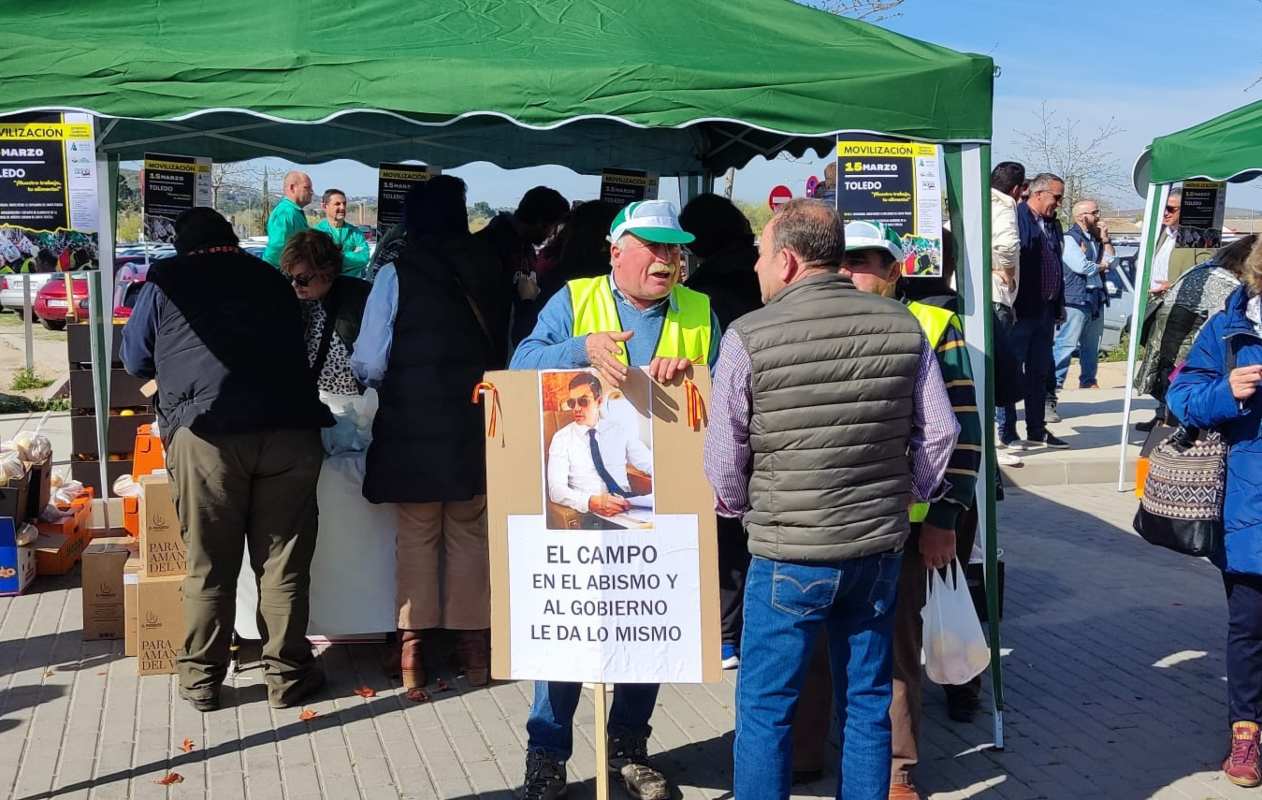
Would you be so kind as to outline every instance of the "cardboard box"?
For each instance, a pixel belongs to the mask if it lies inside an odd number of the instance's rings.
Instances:
[[[124,566],[128,559],[138,552],[134,541],[126,537],[104,537],[92,541],[85,549],[82,556],[83,640],[124,638],[125,632],[124,624],[125,614],[123,583]]]
[[[20,526],[10,517],[0,517],[0,595],[13,595],[22,594],[37,574],[36,552],[33,545],[29,544],[21,546],[17,546],[17,531]]]
[[[77,535],[62,533],[41,533],[33,545],[36,556],[37,575],[62,575],[70,571],[81,556],[86,544],[85,539]]]
[[[172,497],[169,476],[160,474],[141,477],[140,518],[140,550],[143,561],[143,575],[147,577],[182,576],[186,573],[186,551],[181,532],[181,528]]]
[[[52,464],[51,460],[42,464],[35,464],[30,467],[29,474],[29,483],[27,501],[27,519],[36,520],[50,502],[51,490]]]
[[[137,660],[138,676],[175,673],[177,655],[182,651],[184,638],[184,624],[182,606],[183,576],[155,577],[140,576],[137,585],[138,637]]]
[[[31,477],[31,471],[27,470],[20,478],[8,481],[4,486],[0,486],[0,517],[12,517],[19,525],[30,518],[30,503],[29,496]]]
[[[138,552],[134,556],[128,559],[124,566],[124,612],[125,620],[124,655],[130,657],[136,656],[138,652],[139,632],[138,619],[138,589],[142,564]]]

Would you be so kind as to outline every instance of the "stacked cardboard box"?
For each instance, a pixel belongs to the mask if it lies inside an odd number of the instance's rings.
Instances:
[[[109,639],[121,639],[125,637],[124,567],[129,558],[139,557],[136,541],[128,537],[99,537],[86,547],[82,556],[83,636],[84,640]]]
[[[175,672],[175,658],[182,648],[184,632],[181,589],[186,569],[186,552],[172,496],[169,477],[163,472],[141,478],[138,575],[134,579],[135,585],[137,621],[136,650],[139,675],[165,674]]]
[[[0,517],[0,595],[20,595],[29,585],[36,575],[37,565],[36,549],[33,544],[18,545],[18,530],[20,526],[12,517]]]

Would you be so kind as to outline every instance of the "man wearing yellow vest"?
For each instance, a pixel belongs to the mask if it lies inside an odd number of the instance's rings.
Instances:
[[[889,800],[920,800],[909,772],[918,764],[918,737],[921,720],[921,674],[922,619],[927,569],[948,565],[958,555],[962,564],[967,563],[976,527],[976,513],[973,509],[982,438],[971,367],[961,322],[952,308],[956,299],[948,284],[953,264],[950,239],[944,241],[944,277],[904,280],[909,289],[901,299],[918,322],[934,351],[960,431],[935,502],[914,504],[909,511],[912,533],[906,544],[898,584],[893,639],[893,693],[890,709],[892,757]],[[880,224],[854,220],[845,227],[846,259],[842,269],[860,291],[896,298],[904,254],[896,233]],[[794,727],[794,745],[808,751],[802,760],[795,749],[795,773],[811,779],[822,764],[823,748],[810,745],[825,738],[829,717],[827,697],[831,692],[827,659],[816,656],[809,669]],[[970,718],[977,700],[977,686],[947,687],[949,712],[953,719]]]
[[[631,368],[647,366],[652,377],[665,383],[695,364],[714,365],[721,333],[706,296],[681,285],[681,247],[694,239],[680,228],[674,207],[666,201],[642,201],[629,204],[614,218],[609,235],[611,272],[605,276],[572,280],[545,305],[530,336],[520,343],[509,365],[514,369],[567,369],[595,367],[609,383],[620,386]],[[526,774],[521,796],[535,800],[551,800],[565,795],[566,763],[572,752],[572,722],[581,692],[580,684],[542,681],[535,684],[533,705],[529,716]],[[623,780],[630,795],[641,800],[664,800],[671,795],[667,779],[651,765],[646,752],[651,718],[659,688],[657,684],[624,684],[616,687],[608,721],[610,771]]]

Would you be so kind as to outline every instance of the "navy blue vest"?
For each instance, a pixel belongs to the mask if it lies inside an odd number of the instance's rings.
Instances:
[[[1089,310],[1093,315],[1098,314],[1101,308],[1108,305],[1107,292],[1101,287],[1088,288],[1086,276],[1076,273],[1062,262],[1062,268],[1065,291],[1065,305]],[[1102,242],[1087,235],[1076,222],[1066,233],[1081,247],[1086,248],[1087,252],[1094,252],[1098,259],[1103,250]]]

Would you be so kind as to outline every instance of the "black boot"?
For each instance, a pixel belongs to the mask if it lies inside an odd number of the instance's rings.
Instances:
[[[521,800],[553,800],[564,797],[567,792],[567,775],[565,763],[552,758],[542,751],[527,751],[526,773],[523,785],[516,796]]]
[[[663,774],[651,766],[647,754],[647,738],[622,736],[610,738],[608,767],[610,772],[621,777],[630,796],[639,800],[668,800],[670,793],[668,782]]]

